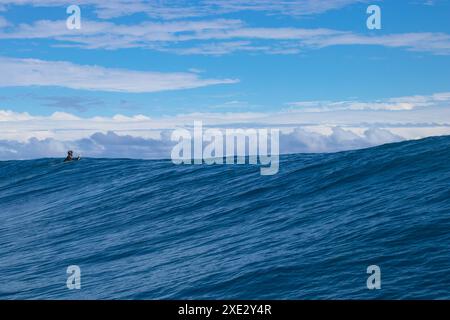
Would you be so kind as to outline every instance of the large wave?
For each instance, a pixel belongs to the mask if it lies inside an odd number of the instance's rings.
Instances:
[[[250,165],[176,166],[169,161],[110,159],[84,159],[78,162],[62,163],[60,159],[0,162],[0,298],[13,299],[97,299],[110,298],[133,299],[293,299],[450,298],[450,137],[439,137],[386,145],[368,149],[330,154],[296,154],[282,157],[278,175],[261,177],[259,167]],[[82,289],[70,291],[66,286],[66,268],[70,265],[79,265],[82,273]],[[376,264],[381,268],[382,290],[367,290],[367,266]]]

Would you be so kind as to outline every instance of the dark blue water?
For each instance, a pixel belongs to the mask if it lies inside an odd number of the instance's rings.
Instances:
[[[176,166],[167,161],[84,159],[80,162],[63,164],[60,159],[0,162],[0,299],[101,299],[112,298],[135,299],[257,299],[297,299],[450,298],[450,136],[388,145],[370,149],[332,154],[291,155],[282,157],[279,175],[262,177],[258,166]],[[81,269],[82,290],[68,290],[66,286],[66,267],[77,264]],[[381,268],[382,290],[368,290],[366,268],[374,263]]]

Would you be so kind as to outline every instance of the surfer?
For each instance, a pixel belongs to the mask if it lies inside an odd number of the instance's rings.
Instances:
[[[67,156],[64,161],[65,162],[73,161],[78,160],[80,160],[80,156],[79,156],[76,158],[73,157],[73,151],[71,150],[69,150]]]

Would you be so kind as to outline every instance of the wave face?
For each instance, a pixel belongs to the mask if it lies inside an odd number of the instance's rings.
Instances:
[[[387,145],[369,149],[331,154],[301,154],[282,157],[278,175],[261,177],[259,167],[247,165],[219,166],[175,166],[169,161],[86,159],[72,163],[61,163],[61,159],[46,159],[0,162],[0,299],[326,299],[399,299],[403,298],[436,299],[450,298],[450,136]],[[81,267],[81,290],[68,290],[66,269],[70,264]],[[381,267],[381,290],[368,290],[366,286],[368,265]]]

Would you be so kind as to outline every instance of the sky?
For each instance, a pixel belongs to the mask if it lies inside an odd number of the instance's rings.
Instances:
[[[105,157],[168,158],[171,149],[170,132],[177,127],[189,127],[200,120],[207,126],[222,128],[236,127],[281,128],[281,152],[330,152],[367,147],[398,141],[450,134],[450,1],[446,0],[269,0],[226,0],[168,1],[120,0],[112,1],[90,0],[74,1],[50,0],[0,0],[0,160],[63,156],[69,147],[86,156]],[[366,22],[370,15],[366,9],[371,5],[378,5],[381,11],[381,29],[369,29]],[[67,28],[69,4],[79,5],[81,29]]]

